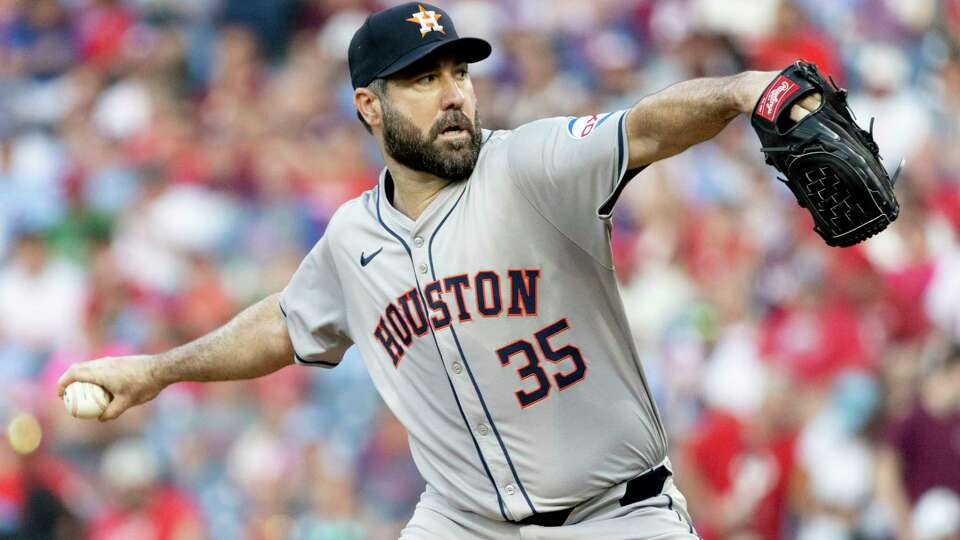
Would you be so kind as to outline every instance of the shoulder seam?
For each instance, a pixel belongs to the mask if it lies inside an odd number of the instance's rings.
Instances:
[[[596,256],[578,242],[573,239],[544,214],[530,199],[516,180],[512,174],[508,174],[509,181],[520,194],[529,206],[545,221],[564,238],[575,246],[581,251],[586,254],[602,268],[612,271],[614,270],[614,264],[607,265]],[[567,120],[570,117],[554,117],[537,120],[542,121],[561,119]],[[507,131],[510,135],[515,134],[517,129]],[[598,221],[603,221],[598,215],[597,217]]]
[[[379,186],[375,186],[357,196],[345,201],[338,206],[330,216],[325,229],[324,234],[334,228],[336,223],[346,218],[343,214],[356,210],[358,206],[361,211],[364,209],[363,198],[369,194],[372,195]]]

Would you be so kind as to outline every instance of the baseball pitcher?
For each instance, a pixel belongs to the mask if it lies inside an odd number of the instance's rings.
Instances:
[[[683,498],[673,482],[664,430],[627,323],[614,274],[609,242],[613,207],[628,181],[646,166],[714,136],[739,114],[751,114],[769,159],[783,174],[829,244],[845,245],[879,231],[896,217],[896,202],[868,131],[855,131],[840,90],[827,84],[812,65],[799,63],[781,73],[756,72],[683,82],[638,101],[632,108],[577,118],[545,118],[508,131],[483,130],[468,66],[489,56],[492,47],[483,39],[460,37],[448,12],[426,3],[408,3],[373,14],[356,32],[349,47],[349,66],[358,116],[377,141],[386,164],[374,188],[342,206],[282,292],[257,303],[211,334],[160,355],[101,359],[73,366],[60,380],[60,393],[73,380],[101,384],[114,398],[100,420],[110,420],[178,381],[215,381],[259,377],[292,364],[334,369],[350,346],[356,346],[381,396],[408,432],[412,455],[427,487],[401,539],[580,539],[697,538]],[[854,209],[840,220],[823,212],[838,212],[839,199]]]

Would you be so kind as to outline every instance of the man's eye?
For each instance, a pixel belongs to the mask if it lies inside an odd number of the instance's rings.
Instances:
[[[468,76],[468,72],[466,69],[462,69],[457,71],[457,77],[460,79],[464,79]]]
[[[433,82],[436,80],[436,76],[432,74],[428,75],[426,75],[420,78],[415,81],[419,84],[428,84]]]

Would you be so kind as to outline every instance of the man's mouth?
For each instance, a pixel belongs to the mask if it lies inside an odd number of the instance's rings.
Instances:
[[[438,138],[445,139],[452,139],[459,138],[463,136],[469,136],[469,132],[464,129],[458,128],[449,128],[441,131]]]
[[[468,126],[458,121],[453,121],[442,128],[438,135],[441,138],[447,139],[458,138],[465,135],[469,135]]]

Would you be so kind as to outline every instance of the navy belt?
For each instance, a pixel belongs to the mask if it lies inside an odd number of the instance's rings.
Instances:
[[[664,464],[627,482],[625,494],[619,501],[621,507],[629,505],[658,495],[662,492],[664,484],[671,474]],[[568,508],[549,512],[537,513],[517,522],[521,525],[535,525],[547,527],[562,526],[574,509]]]

